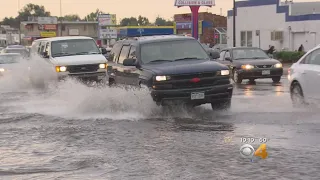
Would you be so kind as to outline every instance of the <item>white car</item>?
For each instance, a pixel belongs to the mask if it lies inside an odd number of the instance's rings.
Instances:
[[[310,103],[319,102],[320,98],[319,87],[320,89],[320,46],[318,46],[308,52],[289,68],[288,73],[288,77],[290,84],[290,92],[292,101],[294,105],[301,105]]]
[[[64,37],[58,37],[42,39],[39,46],[37,51],[40,58],[36,58],[34,57],[30,59],[29,75],[31,82],[42,83],[51,80],[60,80],[65,79],[68,77],[73,77],[82,80],[95,81],[102,82],[106,82],[106,76],[107,60],[101,53],[93,38],[81,36],[68,36]]]

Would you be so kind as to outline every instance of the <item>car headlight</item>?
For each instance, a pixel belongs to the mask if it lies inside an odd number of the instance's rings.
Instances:
[[[99,68],[102,69],[106,69],[108,65],[106,64],[99,64]]]
[[[225,76],[230,74],[230,71],[228,70],[220,70],[222,71],[218,71],[217,74],[218,75],[220,75]]]
[[[67,67],[63,66],[56,66],[56,72],[63,72],[67,71]]]
[[[254,66],[247,64],[248,65],[243,65],[242,64],[241,69],[246,69],[247,70],[255,68],[254,67]]]
[[[155,79],[157,81],[165,81],[170,79],[170,76],[156,76]]]
[[[0,68],[0,72],[4,72],[6,70],[4,68]]]
[[[278,63],[273,66],[276,68],[282,68],[282,64],[280,63]]]

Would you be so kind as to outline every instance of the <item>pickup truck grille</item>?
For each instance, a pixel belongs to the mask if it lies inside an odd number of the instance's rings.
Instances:
[[[257,68],[270,68],[274,65],[256,65]]]
[[[195,88],[208,87],[216,85],[227,84],[229,84],[229,78],[222,77],[216,76],[216,72],[210,73],[202,73],[192,74],[176,75],[172,75],[169,81],[159,82],[155,84],[156,89],[180,89]],[[198,82],[194,82],[190,81],[194,78],[198,78],[201,80]]]
[[[67,66],[67,71],[69,71],[71,73],[75,73],[90,72],[94,72],[98,70],[99,68],[99,64],[89,64],[85,65],[75,65]]]

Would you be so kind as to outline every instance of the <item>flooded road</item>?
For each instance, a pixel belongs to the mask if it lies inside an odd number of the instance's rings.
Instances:
[[[273,85],[270,80],[257,80],[255,84],[243,84],[235,87],[231,111],[227,112],[212,112],[208,105],[195,108],[191,113],[181,109],[176,109],[171,112],[163,112],[159,107],[155,106],[146,92],[133,91],[129,92],[119,89],[94,89],[70,82],[61,85],[58,89],[52,88],[45,91],[35,90],[25,85],[7,84],[0,84],[0,179],[37,179],[41,180],[50,179],[92,179],[96,180],[119,179],[139,180],[144,179],[211,179],[218,180],[249,179],[262,180],[277,179],[285,180],[300,179],[320,179],[320,114],[319,110],[299,109],[292,108],[286,79],[282,79],[282,83]],[[256,158],[253,162],[240,156],[239,150],[243,143],[239,140],[246,137],[257,139],[251,145],[256,149],[260,146],[259,138],[267,138],[267,150],[269,155],[267,159]]]

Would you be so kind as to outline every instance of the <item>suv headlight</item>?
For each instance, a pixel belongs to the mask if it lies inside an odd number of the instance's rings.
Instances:
[[[0,72],[4,72],[6,70],[4,68],[0,68]]]
[[[157,81],[165,81],[170,79],[170,76],[156,76],[155,79]]]
[[[99,64],[99,68],[102,69],[106,69],[108,65],[109,64],[102,63],[104,64]]]
[[[278,63],[273,66],[276,68],[282,68],[282,64],[280,63]]]
[[[67,71],[67,67],[65,66],[56,66],[56,72],[66,72]]]
[[[243,65],[242,64],[241,69],[250,70],[248,69],[253,69],[254,67],[254,66],[247,64],[248,65]]]

